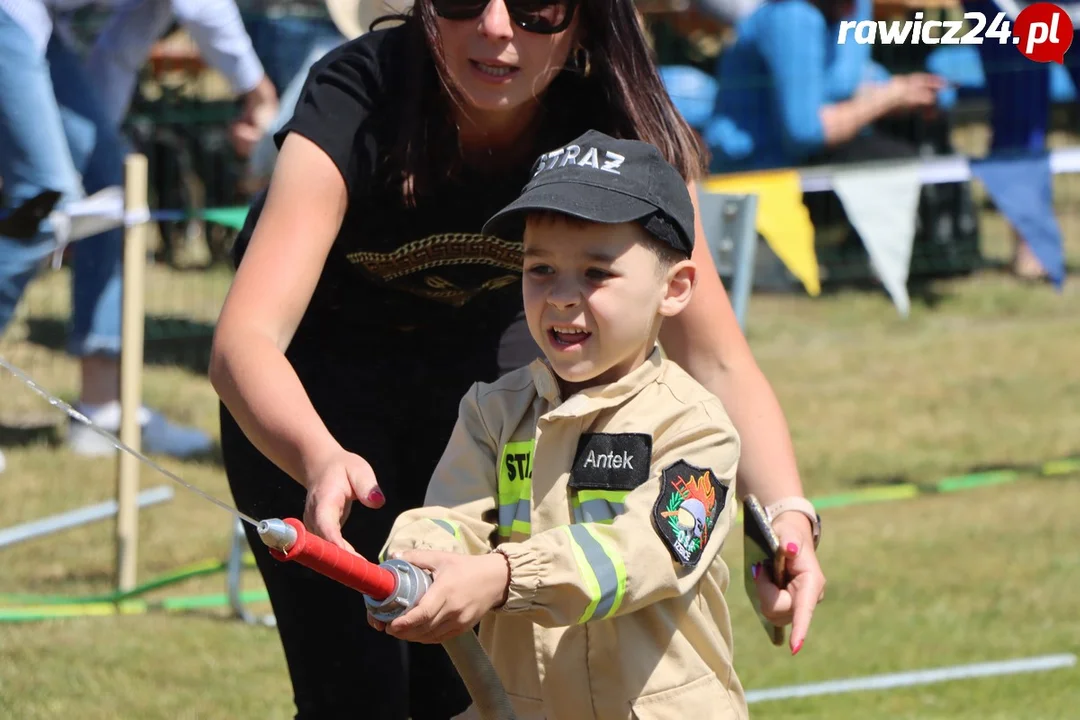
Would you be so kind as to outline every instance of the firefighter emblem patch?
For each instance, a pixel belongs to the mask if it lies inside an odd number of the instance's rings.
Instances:
[[[662,537],[677,560],[686,567],[692,567],[697,564],[719,517],[726,503],[727,489],[714,475],[710,469],[696,467],[680,460],[665,468],[662,473],[660,493],[654,506],[653,517],[658,533]]]

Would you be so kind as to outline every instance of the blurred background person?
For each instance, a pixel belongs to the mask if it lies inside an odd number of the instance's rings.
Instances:
[[[875,122],[893,113],[935,107],[938,92],[946,85],[942,79],[926,73],[893,76],[871,60],[869,45],[836,42],[839,22],[844,19],[860,20],[872,18],[872,0],[767,0],[736,25],[736,40],[719,60],[716,75],[717,89],[713,113],[701,131],[712,153],[714,172],[733,172],[828,162],[853,162],[915,155],[915,148],[906,142],[883,134],[872,127]]]
[[[244,171],[243,189],[251,195],[267,187],[277,156],[274,136],[292,116],[311,68],[327,53],[339,45],[362,35],[376,18],[394,13],[404,13],[412,7],[411,0],[299,0],[300,10],[296,9],[297,2],[278,2],[274,0],[262,0],[244,5],[253,12],[245,15],[256,49],[274,77],[281,97],[281,106],[269,129],[254,146]]]
[[[1051,64],[1035,62],[1023,57],[1012,44],[988,41],[977,45],[985,80],[985,88],[990,106],[991,155],[1045,153],[1050,122],[1051,88]],[[1049,276],[1024,238],[1012,227],[1013,254],[1011,271],[1018,277],[1028,280],[1043,280]],[[1004,11],[1013,24],[1023,8],[1032,3],[1021,0],[963,0],[963,10],[969,13],[979,12],[990,21]],[[1063,64],[1072,80],[1075,89],[1080,90],[1080,55],[1075,50],[1065,53]],[[1080,16],[1080,3],[1059,3],[1071,16],[1075,25]]]
[[[126,116],[137,84],[139,74],[155,44],[177,21],[195,43],[203,60],[222,75],[243,102],[242,114],[231,125],[230,138],[237,153],[245,158],[266,132],[279,108],[278,89],[264,63],[259,49],[274,60],[272,52],[283,53],[282,49],[271,49],[265,39],[261,47],[256,47],[246,28],[236,0],[120,0],[112,2],[118,7],[110,13],[86,58],[87,74],[96,81],[94,86],[111,127],[120,128]],[[70,6],[87,0],[52,0]],[[0,8],[5,3],[24,2],[28,0],[0,0]],[[98,6],[111,3],[98,1]]]
[[[243,96],[245,108],[233,131],[235,137],[257,139],[257,127],[265,127],[277,112],[276,92],[267,78],[241,22],[234,0],[140,0],[112,3],[118,8],[106,23],[87,64],[74,50],[74,43],[63,23],[64,13],[92,3],[87,0],[0,0],[0,169],[4,207],[15,208],[46,189],[61,192],[60,209],[104,188],[123,185],[123,160],[127,149],[119,132],[140,69],[154,42],[175,18],[187,27],[210,63],[214,64]],[[76,406],[82,413],[108,431],[120,430],[119,382],[123,232],[120,228],[78,241],[73,250],[71,313],[67,350],[80,360],[80,393]],[[28,241],[0,236],[0,333],[8,327],[26,287],[50,254],[62,254],[66,238],[46,220],[37,236]],[[169,422],[158,412],[143,406],[139,416],[144,451],[182,457],[203,453],[212,447],[208,434]],[[70,424],[66,443],[73,451],[85,455],[105,455],[116,451],[110,443],[81,424]]]

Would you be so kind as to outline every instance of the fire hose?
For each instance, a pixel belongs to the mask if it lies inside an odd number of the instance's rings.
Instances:
[[[352,554],[308,532],[300,520],[289,518],[264,520],[258,523],[257,529],[260,537],[274,558],[280,561],[294,561],[361,593],[372,616],[378,620],[388,623],[416,605],[431,585],[431,575],[405,560],[391,559],[377,565],[357,555]],[[455,666],[473,700],[480,718],[484,720],[515,720],[515,716],[503,686],[477,636],[470,630],[441,643]]]
[[[302,522],[294,518],[257,520],[187,482],[96,424],[61,399],[43,389],[25,373],[0,357],[0,365],[52,405],[108,440],[118,449],[135,457],[141,462],[245,522],[255,526],[261,539],[276,560],[296,562],[361,593],[372,616],[383,622],[390,622],[416,605],[431,585],[432,578],[427,572],[405,561],[393,559],[377,565],[357,555],[350,553],[307,531]],[[467,631],[442,643],[468,690],[481,720],[517,720],[504,688],[476,634]]]

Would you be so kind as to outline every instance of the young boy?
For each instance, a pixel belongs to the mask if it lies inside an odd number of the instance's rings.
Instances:
[[[480,638],[510,696],[519,719],[568,720],[646,718],[745,719],[748,715],[743,690],[733,670],[730,618],[724,596],[730,574],[719,554],[735,515],[734,488],[740,441],[720,402],[675,364],[662,358],[656,343],[661,322],[686,307],[695,284],[693,207],[684,181],[652,145],[589,132],[567,146],[543,155],[521,196],[489,221],[484,232],[524,241],[523,295],[528,328],[546,357],[491,383],[475,383],[461,403],[458,423],[427,490],[426,506],[399,515],[383,551],[433,571],[434,583],[416,607],[381,629],[410,642],[437,643],[480,625]]]

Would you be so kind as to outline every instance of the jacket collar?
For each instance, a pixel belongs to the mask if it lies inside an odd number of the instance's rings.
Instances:
[[[539,396],[548,402],[552,408],[549,417],[564,417],[581,415],[621,404],[638,393],[642,387],[656,380],[660,375],[663,359],[658,345],[654,345],[653,349],[642,364],[616,382],[588,388],[576,393],[565,400],[561,399],[559,386],[557,377],[546,358],[538,358],[529,365],[534,385]]]

